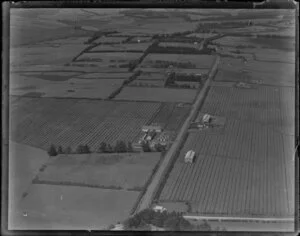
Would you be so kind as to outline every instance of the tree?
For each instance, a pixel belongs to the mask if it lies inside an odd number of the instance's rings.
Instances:
[[[114,152],[121,153],[127,152],[127,147],[124,141],[117,141],[117,142],[114,149],[116,151]]]
[[[156,145],[155,143],[155,148],[157,152],[164,152],[166,150],[165,146],[159,143],[157,143]]]
[[[107,152],[107,144],[105,142],[101,142],[99,149],[99,151],[103,153]]]
[[[132,144],[133,143],[129,142],[127,144],[127,152],[133,152],[133,149]]]
[[[76,153],[84,154],[85,153],[90,153],[90,149],[88,145],[79,145],[76,150]]]
[[[72,153],[72,151],[71,147],[68,146],[65,150],[65,153],[68,154]]]
[[[148,142],[142,142],[142,148],[144,152],[151,152],[151,150],[150,146]]]
[[[112,153],[113,151],[113,147],[109,144],[108,143],[106,152],[108,153]]]
[[[62,147],[63,146],[59,146],[57,152],[59,154],[63,154],[64,153]]]
[[[55,146],[52,144],[49,149],[48,152],[49,156],[56,156],[57,154],[57,152]]]
[[[165,228],[169,230],[179,230],[179,219],[177,217],[173,216],[170,217],[164,221],[164,226],[163,224],[164,228]]]

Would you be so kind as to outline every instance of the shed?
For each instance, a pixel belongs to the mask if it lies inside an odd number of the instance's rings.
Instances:
[[[195,155],[195,152],[193,150],[189,150],[186,154],[184,158],[186,164],[187,163],[193,163]]]
[[[202,119],[203,123],[209,123],[211,119],[211,116],[209,114],[205,114]]]

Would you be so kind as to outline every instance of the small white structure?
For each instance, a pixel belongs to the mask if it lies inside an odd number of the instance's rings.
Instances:
[[[205,114],[202,119],[203,123],[209,123],[211,118],[212,117],[208,114]]]
[[[153,207],[153,210],[156,212],[162,212],[167,211],[167,209],[161,206],[157,205]]]
[[[193,163],[194,158],[195,156],[195,152],[193,150],[189,150],[186,154],[184,158],[185,159],[185,163]]]
[[[145,132],[151,131],[154,130],[154,131],[160,133],[158,132],[162,132],[162,130],[161,126],[146,125],[145,124],[142,128],[142,131]]]

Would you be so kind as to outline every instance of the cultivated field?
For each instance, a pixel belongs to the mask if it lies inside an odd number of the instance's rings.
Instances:
[[[133,73],[128,72],[126,73],[121,73],[115,72],[117,73],[86,73],[79,76],[78,77],[78,78],[83,79],[113,79],[111,80],[117,79],[124,80],[129,78]]]
[[[225,131],[223,135],[220,134],[212,135],[199,132],[190,134],[180,154],[160,196],[160,200],[165,201],[185,201],[191,203],[191,212],[201,214],[240,216],[292,216],[294,209],[293,180],[294,167],[292,161],[293,137],[281,134],[267,127],[254,125],[250,123],[229,120],[226,125]],[[195,163],[191,165],[185,164],[183,160],[185,152],[192,149],[197,153]]]
[[[125,41],[128,37],[113,37],[107,36],[103,36],[99,38],[98,39],[93,41],[93,43],[97,44],[100,43],[121,43]]]
[[[111,224],[115,224],[119,221],[125,220],[129,215],[132,208],[138,196],[139,192],[132,191],[114,190],[92,188],[69,186],[62,186],[37,184],[33,184],[27,197],[22,200],[19,210],[15,215],[14,219],[11,226],[14,229],[37,229],[50,230],[54,229],[67,230],[77,230],[90,229],[94,230],[104,229]],[[22,216],[26,213],[27,217]]]
[[[261,86],[253,89],[246,89],[222,86],[211,87],[199,115],[206,113],[226,118],[225,125],[219,132],[210,132],[209,129],[190,133],[181,150],[160,195],[160,201],[175,202],[188,202],[190,209],[189,213],[202,215],[247,216],[252,217],[256,216],[291,217],[294,213],[294,165],[293,161],[294,149],[294,88]],[[184,155],[189,149],[196,152],[195,162],[191,164],[184,163]]]
[[[11,104],[10,115],[11,126],[10,129],[11,139],[17,142],[26,144],[44,149],[48,149],[51,143],[57,145],[61,145],[65,148],[69,146],[74,150],[80,144],[88,144],[92,150],[98,150],[99,146],[102,141],[113,144],[118,140],[131,141],[140,133],[141,127],[147,123],[160,107],[160,103],[124,102],[91,100],[87,100],[44,98],[27,98],[21,97],[15,105]]]
[[[114,64],[116,64],[115,62],[128,62],[137,59],[142,56],[142,53],[129,53],[121,52],[123,53],[117,52],[113,52],[109,53],[85,53],[79,57],[78,57],[77,61],[95,61],[102,62],[98,64],[101,65],[101,64],[105,66],[105,64],[113,64],[108,62],[114,62]]]
[[[94,52],[109,51],[117,51],[115,52],[122,51],[140,51],[142,52],[146,50],[152,43],[150,42],[145,42],[143,43],[133,43],[115,44],[108,44],[110,45],[105,44],[101,44],[91,49],[90,52]]]
[[[177,102],[192,103],[197,93],[197,89],[180,89],[162,88],[158,88],[138,87],[140,88],[132,87],[126,87],[122,89],[121,93],[116,96],[114,100],[124,100],[141,101],[172,102]]]
[[[161,61],[170,62],[170,64],[175,63],[189,63],[189,62],[196,66],[194,67],[197,68],[201,68],[206,69],[211,68],[212,65],[215,57],[211,55],[196,55],[176,54],[148,54],[143,61],[142,66],[143,67],[153,67],[151,66],[157,62],[154,61]]]
[[[199,49],[199,45],[197,44],[189,43],[173,42],[160,42],[158,45],[158,46],[163,47],[174,47],[191,48]]]
[[[46,165],[44,171],[39,173],[37,182],[67,185],[70,184],[80,186],[91,186],[101,188],[107,188],[129,190],[135,190],[137,191],[142,190],[147,180],[150,176],[154,167],[160,159],[160,153],[135,153],[131,154],[84,154],[60,155],[50,160]]]

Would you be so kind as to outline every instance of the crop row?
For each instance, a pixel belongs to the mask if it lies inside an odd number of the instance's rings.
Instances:
[[[45,149],[49,148],[50,144],[61,145],[64,147],[69,146],[73,148],[80,144],[87,144],[93,149],[97,149],[102,141],[109,143],[113,143],[120,139],[124,139],[124,141],[132,141],[139,133],[142,125],[145,125],[159,107],[160,103],[143,103],[121,102],[97,101],[89,101],[66,99],[54,99],[45,98],[41,99],[32,99],[11,113],[11,139],[16,141]]]

